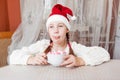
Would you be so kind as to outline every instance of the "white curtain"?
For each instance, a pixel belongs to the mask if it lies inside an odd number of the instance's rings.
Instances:
[[[113,58],[116,59],[120,59],[120,0],[119,2],[119,6],[118,10],[119,8],[118,12],[117,23],[116,27],[117,26],[116,30],[115,43],[114,53]]]
[[[47,38],[48,38],[48,36],[45,27],[46,29],[45,25],[46,19],[47,19],[54,4],[59,3],[67,6],[71,8],[77,18],[77,20],[73,22],[71,22],[72,28],[71,32],[70,33],[70,37],[71,41],[75,40],[75,41],[85,45],[92,46],[97,45],[95,46],[99,45],[107,49],[108,51],[109,47],[109,43],[113,43],[114,46],[114,42],[110,42],[109,40],[110,36],[110,31],[112,14],[113,0],[21,0],[21,12],[22,22],[14,34],[12,38],[12,43],[9,49],[10,52],[15,49],[20,48],[23,46],[27,46],[35,42],[40,39]]]

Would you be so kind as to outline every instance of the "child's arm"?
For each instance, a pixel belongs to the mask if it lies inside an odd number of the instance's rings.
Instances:
[[[27,65],[27,62],[28,58],[32,56],[33,55],[37,54],[38,53],[42,53],[47,45],[49,45],[49,41],[47,40],[48,41],[44,40],[40,40],[42,41],[38,41],[38,42],[33,44],[28,47],[24,47],[21,49],[14,50],[11,54],[11,55],[8,56],[8,63],[11,64],[20,64]]]
[[[72,47],[74,51],[74,52],[77,56],[82,58],[85,62],[85,65],[91,65],[92,66],[101,64],[106,61],[109,61],[110,60],[110,56],[108,52],[106,52],[108,51],[104,49],[104,48],[96,46],[91,47],[87,47],[83,45],[75,43],[75,42],[72,43]]]

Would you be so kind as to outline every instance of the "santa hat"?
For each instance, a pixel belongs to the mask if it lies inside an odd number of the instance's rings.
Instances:
[[[68,29],[69,31],[71,27],[71,26],[69,22],[70,21],[68,17],[68,13],[71,17],[72,15],[71,20],[75,20],[76,18],[77,17],[73,16],[72,10],[70,8],[63,6],[60,4],[56,4],[52,9],[52,11],[48,19],[47,18],[46,26],[48,31],[48,27],[50,23],[56,21],[60,21],[64,23]]]

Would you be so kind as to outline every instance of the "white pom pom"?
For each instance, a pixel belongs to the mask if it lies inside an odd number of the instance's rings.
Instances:
[[[73,16],[72,15],[71,20],[76,20],[76,18],[77,17]]]

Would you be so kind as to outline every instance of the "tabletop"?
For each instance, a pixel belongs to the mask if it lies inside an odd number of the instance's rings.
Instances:
[[[110,61],[97,66],[85,66],[73,68],[57,67],[49,65],[45,66],[39,66],[23,65],[10,65],[0,68],[0,80],[120,80],[120,60],[110,60]]]

